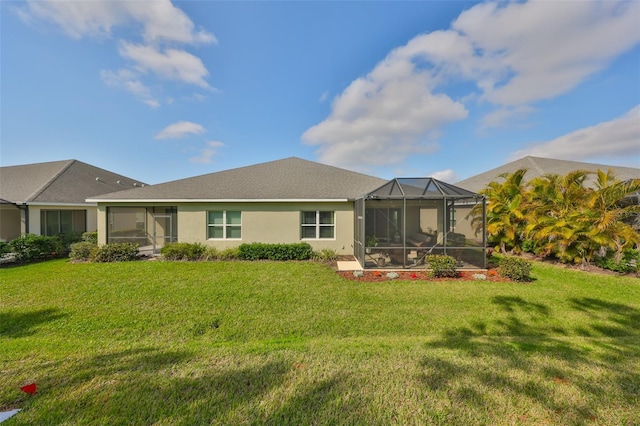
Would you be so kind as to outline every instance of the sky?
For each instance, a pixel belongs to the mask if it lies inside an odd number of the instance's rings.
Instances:
[[[429,176],[453,183],[527,155],[640,168],[640,1],[520,1],[516,2],[410,1],[99,1],[0,1],[0,162],[1,166],[76,159],[146,183],[154,184],[294,156],[384,178]]]

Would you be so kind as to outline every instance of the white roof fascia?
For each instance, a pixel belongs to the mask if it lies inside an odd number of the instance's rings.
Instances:
[[[55,206],[74,207],[78,207],[97,206],[97,203],[90,201],[88,201],[84,203],[67,203],[45,202],[30,202],[24,203],[24,204],[32,206]]]
[[[94,199],[90,198],[85,200],[89,203],[266,203],[273,202],[278,203],[301,202],[347,202],[351,200],[345,198],[343,199],[132,199]]]

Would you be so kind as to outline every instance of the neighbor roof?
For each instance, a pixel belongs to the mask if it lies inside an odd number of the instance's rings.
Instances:
[[[293,157],[262,163],[208,174],[96,197],[87,201],[124,201],[166,202],[195,201],[260,201],[269,200],[282,201],[305,200],[337,200],[356,199],[383,184],[385,180],[347,170]]]
[[[489,183],[498,179],[498,176],[504,173],[512,173],[520,169],[526,168],[527,172],[524,180],[529,181],[539,176],[547,174],[553,174],[564,175],[576,170],[597,171],[598,169],[604,171],[611,169],[615,175],[620,180],[626,180],[636,178],[640,178],[640,169],[635,168],[615,166],[580,162],[528,156],[466,179],[456,183],[456,185],[471,191],[477,192],[486,187]]]
[[[13,204],[36,204],[40,203],[55,204],[85,204],[88,197],[125,189],[133,188],[135,184],[142,184],[127,177],[75,160],[59,161],[2,167],[0,167],[0,198]]]

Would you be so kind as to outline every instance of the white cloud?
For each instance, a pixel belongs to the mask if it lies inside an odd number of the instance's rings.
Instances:
[[[122,41],[120,45],[119,51],[122,56],[136,62],[136,68],[143,72],[151,72],[165,79],[182,81],[188,83],[200,86],[205,88],[209,87],[208,83],[204,80],[209,74],[205,66],[199,58],[185,51],[176,49],[167,49],[163,52],[152,46],[138,45]]]
[[[452,183],[456,182],[460,179],[459,178],[455,171],[451,169],[444,169],[446,170],[442,170],[431,173],[429,176],[435,179],[448,183]]]
[[[116,72],[105,70],[101,71],[101,78],[107,85],[124,89],[131,93],[144,103],[154,108],[160,107],[160,102],[151,94],[151,90],[146,86],[142,82],[139,78],[139,74],[131,70],[125,69],[121,69]]]
[[[21,11],[20,15],[24,17],[35,17],[50,21],[56,24],[71,37],[78,38],[86,36],[95,37],[111,37],[113,27],[134,23],[142,26],[141,34],[146,42],[174,42],[190,44],[199,43],[217,43],[214,35],[204,30],[195,30],[195,25],[183,11],[176,7],[168,0],[138,1],[114,1],[110,0],[72,1],[31,0],[26,3],[26,10]]]
[[[307,130],[302,137],[304,141],[310,144],[320,145],[319,151],[321,162],[349,167],[359,167],[367,165],[397,164],[411,154],[431,152],[438,148],[433,142],[443,124],[465,118],[468,114],[463,105],[442,94],[432,94],[429,75],[415,69],[410,57],[395,50],[365,77],[356,80],[334,101],[331,114],[327,119]]]
[[[622,116],[618,118],[592,126],[580,129],[547,142],[535,143],[529,148],[512,153],[511,159],[516,159],[526,156],[537,156],[570,160],[585,160],[600,157],[617,157],[623,159],[633,158],[640,159],[640,104]]]
[[[571,90],[591,75],[603,69],[617,56],[633,47],[640,41],[640,33],[637,29],[640,12],[640,2],[609,1],[561,2],[530,1],[525,3],[517,2],[510,3],[492,2],[480,4],[462,13],[452,25],[454,31],[466,39],[473,48],[473,54],[462,58],[460,69],[470,69],[467,75],[477,82],[487,100],[498,105],[519,105],[554,97]]]
[[[482,118],[480,128],[484,130],[497,127],[502,127],[513,124],[514,122],[518,122],[523,118],[535,111],[535,109],[526,105],[522,105],[514,107],[505,107],[497,109],[487,114]]]
[[[612,60],[640,42],[640,33],[637,29],[640,2],[607,0],[578,2],[490,2],[479,4],[461,13],[448,29],[417,36],[404,45],[393,50],[366,76],[356,79],[335,99],[328,117],[302,134],[303,142],[319,146],[317,152],[322,162],[351,167],[397,164],[412,154],[437,150],[437,137],[446,124],[467,118],[468,112],[463,102],[482,102],[496,108],[481,119],[480,129],[502,126],[509,121],[520,120],[534,110],[533,103],[558,96],[571,90],[591,76],[607,67]],[[457,100],[447,94],[447,90],[464,82],[474,83],[476,90],[456,91]]]
[[[190,134],[199,135],[205,133],[206,129],[202,125],[195,123],[187,121],[181,121],[170,125],[165,128],[155,135],[154,139],[174,139],[181,138]]]
[[[219,141],[210,141],[206,143],[206,148],[202,149],[198,156],[195,156],[189,159],[193,163],[204,164],[208,164],[213,162],[212,157],[218,153],[218,149],[226,145]]]
[[[217,43],[215,36],[203,29],[196,29],[195,25],[187,15],[168,0],[136,1],[113,1],[109,0],[73,1],[29,0],[25,6],[18,9],[18,15],[28,23],[34,23],[36,19],[52,22],[73,38],[92,37],[106,39],[113,38],[116,27],[135,28],[144,42],[138,44],[125,40],[120,40],[118,47],[120,55],[134,62],[134,68],[115,71],[101,71],[101,77],[108,86],[125,88],[140,100],[155,108],[161,104],[142,81],[143,74],[152,74],[165,80],[178,81],[210,89],[209,85],[204,79],[210,74],[200,58],[177,47],[181,44],[208,44]],[[132,79],[127,74],[137,74]]]

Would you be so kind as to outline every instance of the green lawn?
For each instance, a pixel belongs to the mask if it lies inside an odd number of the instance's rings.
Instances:
[[[633,425],[640,420],[640,279],[594,275],[535,264],[533,283],[391,281],[382,283],[360,283],[342,279],[324,265],[311,263],[223,262],[204,263],[138,262],[119,264],[74,264],[61,260],[0,270],[0,410],[24,408],[2,426],[45,424],[88,425],[125,424],[184,425],[213,424],[492,424]],[[33,381],[39,386],[35,396],[22,393],[19,387]]]

